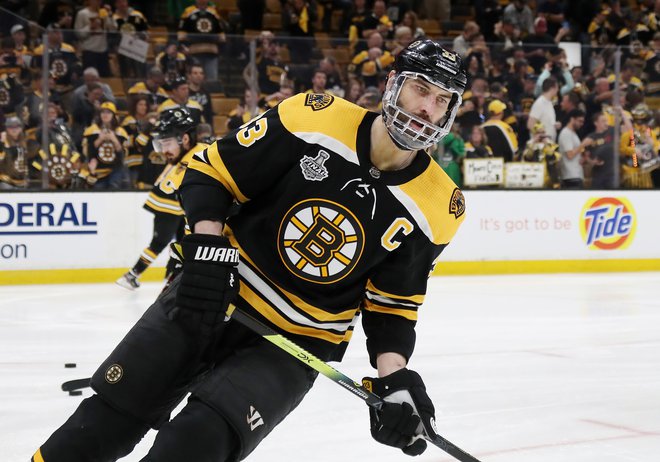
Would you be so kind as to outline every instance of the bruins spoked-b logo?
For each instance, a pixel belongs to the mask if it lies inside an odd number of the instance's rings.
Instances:
[[[354,268],[361,256],[364,246],[364,232],[361,224],[351,212],[339,204],[324,199],[310,199],[298,203],[289,210],[281,222],[278,237],[278,251],[285,266],[295,275],[305,280],[323,284],[333,283],[346,277]]]
[[[123,371],[122,367],[118,364],[113,364],[106,370],[105,375],[105,379],[109,384],[114,384],[121,380],[123,376]]]
[[[449,207],[449,213],[452,213],[458,219],[465,211],[465,200],[463,195],[461,191],[457,188],[455,188],[452,194]]]
[[[306,95],[305,106],[311,107],[314,111],[318,111],[324,109],[332,104],[334,100],[334,96],[326,94],[311,93]]]

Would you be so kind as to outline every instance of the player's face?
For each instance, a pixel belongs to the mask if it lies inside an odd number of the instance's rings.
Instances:
[[[169,162],[173,162],[177,160],[181,152],[181,148],[178,141],[176,137],[161,138],[155,145],[157,150],[165,155]]]
[[[437,125],[445,114],[451,101],[452,95],[451,93],[432,84],[421,78],[408,78],[404,83],[399,98],[398,105],[406,111],[426,121]],[[418,125],[418,129],[423,128]]]

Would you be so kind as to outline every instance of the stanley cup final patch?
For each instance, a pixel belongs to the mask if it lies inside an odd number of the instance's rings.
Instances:
[[[328,170],[324,165],[325,161],[329,159],[330,155],[325,150],[320,150],[318,154],[315,158],[306,155],[301,159],[300,164],[303,175],[306,180],[315,181],[321,181],[328,177]]]

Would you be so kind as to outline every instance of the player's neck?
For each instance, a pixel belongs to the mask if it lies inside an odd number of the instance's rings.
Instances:
[[[382,171],[387,171],[400,170],[411,164],[415,157],[416,151],[401,150],[395,144],[388,133],[381,116],[375,119],[371,129],[371,143],[370,160],[375,167]]]

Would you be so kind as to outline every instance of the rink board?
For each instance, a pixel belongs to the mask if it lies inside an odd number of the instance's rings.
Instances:
[[[434,274],[473,274],[567,272],[633,271],[660,270],[660,214],[658,208],[660,192],[654,191],[465,191],[466,218],[454,240],[443,253]],[[151,238],[153,216],[142,208],[147,192],[53,193],[3,193],[0,197],[0,283],[100,282],[114,279],[134,263]],[[161,278],[167,256],[163,251],[145,280]]]

